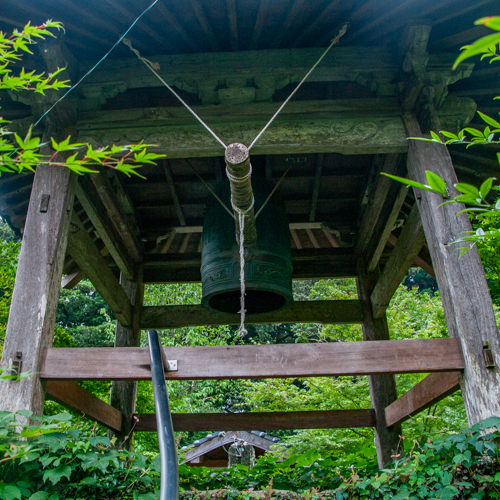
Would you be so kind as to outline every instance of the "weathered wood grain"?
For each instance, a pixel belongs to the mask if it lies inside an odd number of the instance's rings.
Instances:
[[[89,178],[102,202],[108,214],[111,221],[115,226],[134,262],[138,263],[142,262],[143,257],[141,244],[138,240],[136,235],[137,231],[132,227],[130,220],[125,217],[117,195],[113,189],[110,182],[103,171],[98,174],[91,175]],[[113,140],[108,143],[114,143]]]
[[[250,324],[308,323],[336,324],[349,323],[361,323],[363,319],[363,314],[360,302],[356,300],[320,300],[314,301],[295,302],[291,308],[271,313],[246,315],[245,323]],[[239,315],[223,313],[212,311],[200,305],[188,305],[186,306],[149,306],[143,308],[140,323],[142,329],[156,328],[160,329],[167,328],[177,328],[187,326],[220,325],[231,325],[240,323]]]
[[[406,420],[440,401],[460,388],[458,372],[450,372],[448,373],[432,373],[391,404],[385,410],[385,420],[388,427],[398,424]]]
[[[58,167],[38,166],[33,184],[20,254],[9,317],[3,349],[1,366],[4,370],[11,366],[17,351],[22,353],[22,371],[36,373],[40,371],[42,361],[43,349],[52,345],[57,307],[72,207],[74,177],[69,170]],[[41,415],[43,410],[44,390],[38,377],[32,376],[20,381],[3,381],[0,385],[0,409],[4,411],[31,410],[37,415]],[[40,212],[40,206],[42,195],[50,195],[47,212]]]
[[[407,273],[421,249],[425,241],[425,237],[417,203],[412,208],[399,237],[379,278],[371,295],[372,308],[374,317],[378,318],[385,314],[385,312],[395,291]]]
[[[132,307],[130,301],[113,273],[102,256],[92,239],[84,227],[77,215],[73,213],[71,221],[70,236],[68,240],[68,252],[81,269],[92,283],[111,309],[114,315],[122,325],[127,326],[131,324],[132,318]]]
[[[345,342],[317,344],[173,347],[164,348],[167,358],[178,360],[178,371],[167,372],[167,379],[191,380],[200,379],[276,378],[407,373],[461,370],[464,366],[457,339],[445,339],[357,342]],[[47,349],[40,377],[47,379],[74,380],[147,380],[151,378],[149,357],[147,348],[67,348]]]
[[[279,412],[220,413],[188,413],[182,414],[176,413],[172,414],[172,420],[175,431],[187,432],[206,431],[249,431],[258,429],[267,431],[274,430],[313,429],[371,427],[375,427],[375,415],[373,409],[357,409],[351,410],[301,411]],[[135,427],[136,431],[156,432],[157,428],[155,414],[137,414],[138,421]]]
[[[460,204],[449,204],[439,208],[443,200],[441,196],[426,192],[417,192],[417,198],[426,237],[441,295],[448,328],[449,336],[459,339],[464,358],[465,368],[464,374],[461,378],[461,388],[469,423],[473,424],[483,419],[500,414],[500,369],[499,364],[493,369],[486,367],[482,354],[483,342],[488,342],[495,358],[500,360],[500,338],[493,310],[492,303],[480,258],[475,247],[460,257],[460,250],[454,245],[449,244],[473,228],[466,214],[457,215],[464,206]],[[449,154],[445,147],[428,142],[418,141],[409,141],[410,147],[408,155],[408,171],[410,178],[422,183],[426,183],[425,170],[431,170],[445,180],[451,195],[457,193],[453,186],[457,180]],[[422,136],[417,120],[413,114],[408,113],[403,116],[408,137],[418,137]]]
[[[113,381],[111,385],[110,398],[110,405],[118,410],[123,416],[123,421],[121,429],[112,430],[107,433],[110,438],[116,435],[116,447],[130,449],[132,442],[132,416],[135,411],[137,395],[137,382],[133,381]],[[126,327],[117,322],[115,332],[115,340],[114,347],[136,347],[140,346],[141,333],[139,323],[143,302],[144,290],[144,286],[142,282],[140,272],[136,281],[129,281],[122,273],[120,277],[120,284],[130,301],[132,306],[132,322],[130,326]]]
[[[100,236],[113,259],[121,271],[125,273],[127,279],[133,279],[135,270],[134,267],[134,262],[120,234],[113,223],[109,214],[88,176],[81,176],[76,187],[76,195],[83,207],[86,213]]]
[[[357,273],[356,266],[356,258],[352,248],[324,248],[322,249],[310,249],[292,250],[293,279],[316,279],[340,277],[355,277]],[[201,257],[199,253],[168,253],[166,254],[146,254],[144,265],[144,283],[167,283],[190,282],[201,282],[200,268],[201,264]]]
[[[401,432],[401,426],[388,429],[385,423],[385,415],[384,411],[387,406],[397,399],[397,390],[394,375],[388,373],[384,374],[370,374],[369,382],[371,405],[375,413],[376,425],[374,431],[378,465],[381,469],[397,451]],[[379,318],[374,318],[370,297],[380,274],[378,266],[375,271],[371,273],[367,272],[365,261],[360,258],[358,262],[357,291],[364,310],[363,337],[367,345],[383,342],[391,345],[387,320],[385,313]]]
[[[122,428],[123,415],[117,410],[92,394],[73,381],[58,381],[52,380],[47,382],[46,387],[46,391],[48,398],[60,404],[65,407],[97,422],[114,431],[120,431]]]

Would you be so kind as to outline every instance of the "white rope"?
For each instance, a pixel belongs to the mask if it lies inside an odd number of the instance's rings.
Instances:
[[[226,145],[215,133],[190,107],[180,96],[157,72],[153,66],[154,65],[159,69],[159,63],[154,63],[142,57],[137,49],[134,49],[131,44],[130,40],[126,39],[123,39],[123,43],[129,47],[131,51],[135,53],[139,60],[141,60],[155,75],[159,79],[177,98],[188,110],[225,149],[227,149]]]
[[[338,35],[333,39],[332,39],[330,44],[318,60],[309,71],[303,78],[298,85],[271,118],[261,131],[255,138],[248,148],[249,151],[271,124],[285,106],[290,100],[297,91],[326,55],[333,45],[337,44],[339,40],[345,33],[349,24],[347,23],[343,25],[343,26]]]
[[[244,221],[246,214],[254,207],[254,198],[252,198],[252,204],[245,210],[241,210],[231,202],[233,208],[238,215],[239,231],[238,237],[239,241],[240,276],[240,325],[237,333],[242,337],[248,334],[248,332],[245,327],[245,313],[246,315],[245,302],[246,287],[245,284],[245,270],[244,247]]]

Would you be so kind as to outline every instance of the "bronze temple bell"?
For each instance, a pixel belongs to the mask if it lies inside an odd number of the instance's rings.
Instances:
[[[264,203],[272,191],[272,186],[265,179],[251,178],[251,168],[248,150],[244,145],[236,143],[227,147],[225,156],[229,180],[225,179],[216,188],[216,193],[227,207],[235,206],[242,210],[246,210],[244,231],[245,285],[246,289],[245,302],[246,314],[257,314],[275,311],[291,306],[293,301],[292,288],[292,268],[289,225],[282,203],[273,195],[256,219],[254,215]],[[202,289],[202,304],[212,310],[228,313],[238,313],[240,309],[240,272],[238,232],[238,217],[232,218],[222,205],[213,198],[207,205],[203,228],[203,237],[201,267]],[[251,206],[253,192],[254,207]]]

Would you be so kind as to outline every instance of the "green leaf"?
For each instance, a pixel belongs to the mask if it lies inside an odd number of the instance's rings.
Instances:
[[[10,500],[21,499],[22,495],[21,491],[18,487],[10,485],[8,485],[3,488],[3,490],[0,490],[0,495],[3,500]]]
[[[446,184],[438,175],[431,171],[426,171],[426,173],[427,181],[430,187],[444,196],[446,195]]]
[[[484,17],[479,19],[475,21],[474,25],[484,25],[494,30],[499,31],[500,31],[500,17],[498,16],[491,16],[489,17]]]
[[[483,138],[483,133],[480,131],[476,129],[472,128],[465,128],[464,130],[466,131],[475,137],[478,137]]]
[[[62,465],[54,469],[51,469],[45,472],[43,476],[44,481],[50,480],[54,486],[56,484],[65,476],[69,481],[71,474],[71,467],[67,465]]]
[[[408,187],[414,187],[427,191],[435,193],[440,194],[440,193],[436,191],[429,186],[424,185],[418,182],[414,181],[404,178],[385,173],[381,173],[381,174],[401,183],[406,185]]]
[[[436,132],[431,131],[430,133],[432,138],[437,142],[442,143],[442,141],[438,134],[434,133]]]
[[[46,492],[42,491],[39,491],[30,496],[28,500],[45,500],[48,498],[48,494]]]
[[[488,116],[480,111],[477,111],[477,112],[485,123],[492,126],[497,129],[500,128],[500,123],[492,118]]]
[[[452,68],[453,71],[459,64],[466,59],[472,57],[481,53],[485,52],[490,46],[495,45],[500,41],[500,34],[494,33],[496,34],[489,35],[478,40],[471,45],[463,47],[464,50],[462,52],[456,60]]]
[[[474,199],[475,199],[480,197],[479,190],[474,186],[469,184],[463,183],[457,183],[456,185],[455,183],[455,188],[462,193],[472,195]]]
[[[494,178],[487,178],[481,185],[479,192],[483,200],[486,200],[486,198],[490,191],[493,183]]]

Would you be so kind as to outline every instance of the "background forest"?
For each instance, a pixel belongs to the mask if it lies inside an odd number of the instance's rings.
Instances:
[[[167,384],[172,412],[229,412],[343,409],[371,408],[367,377],[333,377],[329,378],[261,380],[173,381]],[[163,345],[217,345],[325,342],[349,342],[362,340],[361,325],[280,325],[250,325],[248,335],[242,340],[234,327],[192,327],[160,331]],[[88,281],[84,280],[71,290],[61,289],[54,344],[60,347],[101,347],[113,345],[115,320],[106,304]],[[413,268],[395,294],[387,313],[392,339],[433,338],[447,336],[446,324],[435,279],[420,269]],[[375,456],[372,429],[333,429],[323,430],[274,431],[270,433],[279,437],[297,454],[313,449],[321,453],[343,457],[362,454],[367,457]],[[465,427],[467,423],[460,393],[456,393],[405,423],[403,427],[406,438],[424,441],[442,436]],[[0,224],[0,340],[4,336],[20,243],[19,238],[3,220]],[[357,297],[354,279],[337,280],[303,281],[294,283],[295,300],[351,299]],[[145,294],[145,305],[196,304],[201,301],[201,286],[195,284],[147,286]],[[485,246],[481,251],[494,298],[498,306],[498,256]],[[151,382],[139,382],[137,413],[155,412]],[[134,449],[146,453],[157,452],[157,436],[153,433],[137,433],[134,438]],[[403,394],[423,378],[424,374],[397,375],[398,394]],[[81,384],[102,399],[109,401],[110,384],[103,382],[84,382]],[[179,449],[209,433],[177,433]],[[93,424],[76,415],[74,420],[83,431],[89,431]],[[49,400],[46,404],[46,414],[56,414],[64,409]],[[98,434],[106,434],[103,428],[96,430]]]

